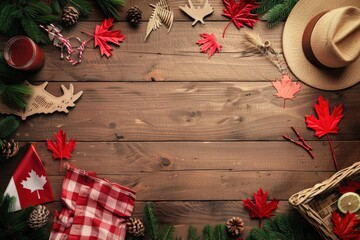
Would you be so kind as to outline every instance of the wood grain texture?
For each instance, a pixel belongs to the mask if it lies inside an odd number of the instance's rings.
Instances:
[[[102,57],[98,48],[93,49],[94,41],[89,42],[83,55],[83,62],[75,66],[66,61],[60,59],[60,49],[50,45],[43,47],[46,59],[44,67],[31,79],[38,81],[267,81],[281,78],[281,74],[272,63],[260,54],[246,53],[241,41],[245,30],[238,31],[235,27],[227,30],[226,38],[221,38],[223,22],[212,22],[198,28],[191,28],[187,23],[175,22],[171,31],[168,35],[166,28],[162,27],[151,34],[145,43],[144,40],[146,26],[142,25],[137,29],[128,28],[127,23],[116,23],[112,30],[120,29],[126,37],[120,47],[112,45],[113,54],[110,58]],[[200,53],[200,47],[195,43],[203,32],[215,33],[219,42],[223,45],[222,52],[213,56],[209,60],[207,54]],[[263,39],[271,42],[275,50],[281,51],[281,35],[283,24],[271,30],[267,28],[265,23],[258,23],[254,29]],[[63,32],[63,36],[79,36],[83,41],[90,38],[86,35],[81,33],[81,31],[93,32],[97,22],[79,22],[76,27]],[[0,45],[3,47],[7,39],[2,39]]]
[[[175,235],[186,238],[187,229],[190,224],[200,229],[206,224],[224,223],[230,216],[238,216],[244,219],[246,228],[243,238],[247,236],[251,228],[258,225],[258,221],[250,219],[242,204],[241,200],[252,196],[260,187],[269,192],[269,198],[281,199],[277,214],[294,211],[287,201],[292,194],[321,182],[335,173],[328,141],[314,137],[314,131],[306,127],[305,115],[316,114],[313,107],[320,95],[329,100],[331,108],[342,103],[344,108],[344,118],[340,123],[340,133],[331,136],[340,168],[344,168],[359,160],[360,152],[360,127],[358,121],[360,117],[360,84],[342,91],[322,91],[303,84],[294,101],[287,101],[283,110],[283,99],[272,96],[276,93],[270,82],[281,78],[281,74],[273,64],[262,55],[247,52],[241,40],[247,30],[259,33],[262,39],[270,41],[275,51],[282,52],[282,41],[283,22],[270,30],[264,21],[257,23],[253,30],[246,28],[239,30],[231,23],[224,38],[220,38],[228,19],[222,16],[223,8],[222,0],[210,0],[216,11],[205,19],[206,24],[191,27],[192,20],[177,7],[186,5],[188,0],[169,0],[175,15],[175,22],[169,34],[164,26],[153,32],[147,40],[143,42],[148,19],[152,10],[148,3],[156,4],[157,0],[131,0],[120,9],[121,21],[113,25],[113,30],[120,29],[126,38],[120,47],[113,46],[113,54],[110,58],[100,57],[99,48],[93,49],[94,42],[90,41],[85,50],[82,63],[73,67],[65,60],[59,59],[59,49],[52,46],[42,46],[46,57],[45,66],[30,79],[35,85],[49,80],[48,91],[57,96],[61,95],[60,84],[74,84],[75,92],[83,90],[84,94],[68,114],[60,113],[33,116],[22,122],[19,129],[13,137],[23,145],[34,141],[44,165],[57,200],[47,205],[52,213],[61,208],[60,193],[64,172],[58,172],[60,162],[53,160],[45,142],[60,128],[67,132],[68,137],[77,139],[77,146],[69,163],[87,171],[96,171],[99,176],[132,188],[137,191],[137,200],[134,212],[135,217],[143,218],[143,207],[148,200],[154,202],[160,222],[175,225],[176,229]],[[73,27],[63,31],[64,36],[79,36],[83,41],[89,37],[80,31],[94,32],[95,27],[105,18],[93,0],[94,10],[89,17],[80,21]],[[203,32],[215,34],[223,48],[221,53],[208,58],[195,43]],[[18,156],[0,165],[0,192],[4,191],[26,148],[22,148]],[[283,133],[297,139],[290,126],[294,126],[314,149],[315,159],[311,159],[306,151],[282,138]],[[127,9],[136,4],[143,12],[143,21],[137,29],[130,28],[125,18]],[[0,51],[8,39],[0,36]],[[202,5],[205,0],[192,0],[195,5]]]
[[[236,200],[246,198],[260,187],[270,192],[272,196],[282,200],[286,200],[293,194],[305,188],[309,188],[331,176],[334,172],[305,172],[299,171],[295,172],[289,171],[236,171],[214,170],[209,171],[203,170],[195,170],[193,171],[170,171],[123,173],[116,175],[98,175],[101,177],[106,178],[111,181],[131,188],[137,192],[137,199],[143,201],[162,201],[185,200],[204,200],[208,201],[229,200]],[[63,176],[48,176],[49,181],[57,200],[60,195]],[[10,179],[9,177],[0,176],[0,189],[4,191]],[[96,170],[87,168],[87,171]]]
[[[116,175],[126,173],[135,173],[165,171],[194,171],[213,170],[236,171],[305,171],[330,172],[334,171],[334,166],[331,160],[331,153],[327,142],[310,142],[314,150],[315,159],[311,159],[307,152],[293,144],[286,142],[245,142],[239,142],[77,142],[72,158],[68,162],[79,168],[97,172],[102,175]],[[339,163],[340,169],[352,165],[360,154],[359,142],[334,142],[337,156],[341,156]],[[46,172],[49,176],[62,175],[59,171],[59,160],[52,160],[51,153],[44,142],[34,143],[41,160],[45,163]],[[28,144],[20,143],[23,147],[17,157],[9,161],[2,163],[3,168],[8,170],[1,175],[10,177],[27,149]]]
[[[16,139],[20,141],[42,141],[49,138],[61,127],[68,132],[68,137],[74,137],[81,141],[165,141],[174,140],[178,141],[257,140],[283,140],[282,135],[286,134],[296,137],[289,127],[294,126],[307,140],[319,140],[314,135],[314,131],[306,128],[304,116],[314,114],[314,106],[319,95],[330,101],[330,107],[343,103],[345,117],[340,123],[340,131],[338,135],[331,135],[332,140],[360,140],[358,120],[360,116],[358,109],[360,104],[359,85],[345,91],[333,92],[322,92],[303,85],[301,91],[293,101],[288,101],[286,109],[283,109],[283,99],[272,96],[276,91],[270,83],[251,83],[247,82],[241,83],[226,82],[222,83],[193,83],[189,82],[171,83],[88,83],[74,83],[75,92],[83,90],[84,94],[78,101],[75,108],[70,110],[69,114],[57,113],[48,116],[42,115],[31,117],[20,126]],[[55,94],[60,94],[59,83],[53,83],[48,86],[49,91]]]

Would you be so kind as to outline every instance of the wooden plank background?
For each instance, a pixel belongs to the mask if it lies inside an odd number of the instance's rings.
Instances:
[[[340,168],[346,167],[359,160],[360,152],[360,137],[359,132],[360,104],[359,85],[340,91],[322,91],[303,84],[294,101],[287,101],[284,110],[283,100],[273,96],[276,92],[270,82],[282,77],[276,67],[262,55],[245,52],[242,40],[245,31],[255,31],[265,40],[269,40],[276,51],[282,52],[281,43],[283,23],[271,29],[263,22],[257,23],[253,30],[244,28],[239,31],[231,24],[224,38],[220,37],[228,19],[222,16],[223,5],[221,0],[212,0],[215,12],[205,19],[206,25],[191,26],[192,20],[177,8],[186,4],[187,0],[169,0],[175,14],[175,22],[169,34],[164,26],[151,34],[147,41],[143,41],[148,20],[152,9],[149,5],[155,0],[129,0],[120,11],[122,18],[112,29],[120,29],[126,38],[119,48],[115,46],[111,58],[100,57],[99,50],[93,48],[93,40],[86,48],[82,63],[74,67],[59,58],[59,49],[52,46],[42,46],[46,56],[46,65],[29,80],[35,85],[49,80],[47,90],[57,96],[61,96],[60,83],[68,87],[71,82],[77,91],[84,90],[83,94],[69,114],[59,113],[32,116],[22,123],[14,138],[24,146],[30,142],[34,143],[43,161],[57,201],[46,205],[53,211],[61,208],[59,196],[64,172],[58,172],[59,162],[52,160],[51,154],[46,147],[46,141],[60,128],[66,131],[69,137],[77,139],[77,146],[69,162],[82,169],[97,172],[100,176],[132,188],[138,192],[134,216],[142,218],[144,203],[154,201],[161,222],[176,225],[176,236],[186,237],[187,228],[190,224],[200,228],[204,225],[224,223],[230,216],[239,216],[245,220],[246,228],[243,238],[259,222],[250,219],[241,202],[261,187],[269,192],[271,198],[275,197],[282,201],[276,213],[292,211],[287,201],[291,195],[326,179],[335,172],[327,139],[318,139],[305,123],[305,115],[314,114],[313,106],[320,94],[330,101],[331,106],[343,103],[345,116],[340,125],[340,134],[331,136]],[[84,40],[88,38],[81,31],[92,32],[97,24],[101,23],[104,15],[96,8],[91,15],[71,28],[63,31],[64,36],[78,36]],[[214,33],[223,47],[222,52],[208,59],[206,54],[199,53],[199,46],[195,44],[203,32]],[[296,138],[290,126],[296,127],[314,149],[315,159],[311,159],[307,152],[282,138],[283,133]],[[143,12],[143,21],[137,29],[131,28],[125,21],[126,10],[133,4],[138,5]],[[0,191],[4,190],[20,159],[19,157],[2,164],[0,170]],[[0,49],[4,47],[7,37],[0,37]],[[205,0],[193,0],[195,5],[202,5]]]

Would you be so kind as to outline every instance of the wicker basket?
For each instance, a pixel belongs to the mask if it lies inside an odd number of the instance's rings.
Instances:
[[[333,224],[332,226],[331,218],[333,211],[337,209],[337,200],[340,196],[337,188],[342,184],[344,180],[360,180],[360,162],[353,163],[353,165],[338,172],[328,179],[318,184],[311,188],[303,190],[291,196],[289,200],[290,204],[300,212],[316,229],[324,239],[338,240],[338,239],[332,231]]]

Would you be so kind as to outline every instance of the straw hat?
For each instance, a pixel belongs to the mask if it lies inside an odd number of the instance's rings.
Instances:
[[[360,0],[299,0],[290,14],[285,24],[283,35],[283,49],[285,58],[291,71],[303,82],[313,87],[325,90],[340,90],[352,86],[360,81]]]

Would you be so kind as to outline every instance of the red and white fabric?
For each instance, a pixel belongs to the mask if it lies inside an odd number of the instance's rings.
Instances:
[[[35,206],[44,203],[54,201],[53,193],[46,174],[45,169],[40,158],[33,145],[31,144],[29,148],[14,172],[10,181],[6,189],[4,194],[8,194],[11,196],[15,197],[14,211],[22,209],[27,207],[31,205]]]
[[[86,172],[76,168],[67,163],[65,165],[67,171],[63,183],[61,197],[63,203],[63,207],[60,213],[56,213],[50,237],[50,240],[119,240],[125,239],[126,231],[126,221],[132,214],[135,203],[135,192],[130,189],[111,182],[105,179],[98,178],[94,172]]]

